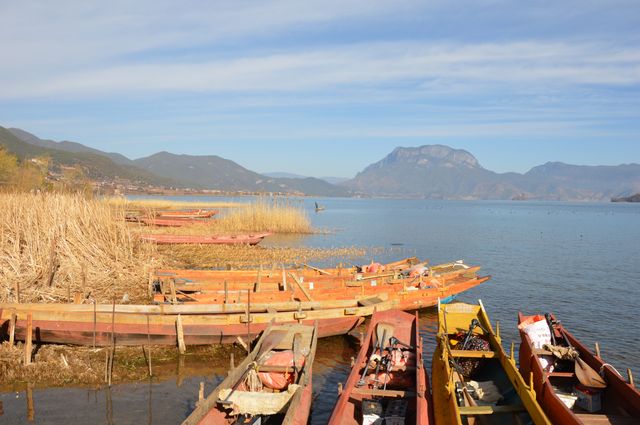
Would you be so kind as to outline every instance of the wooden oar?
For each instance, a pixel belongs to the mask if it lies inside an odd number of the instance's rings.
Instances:
[[[606,388],[607,384],[601,376],[583,360],[579,357],[580,353],[576,350],[579,354],[575,359],[575,373],[579,382],[583,385],[594,388]],[[557,320],[556,322],[560,333],[568,346],[571,346],[568,338],[565,333],[561,324]],[[549,312],[545,316],[548,322],[553,340],[555,340],[554,329],[552,322],[551,323]]]

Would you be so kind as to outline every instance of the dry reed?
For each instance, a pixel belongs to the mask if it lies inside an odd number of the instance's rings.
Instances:
[[[90,298],[102,302],[108,302],[117,296],[119,302],[126,292],[132,302],[144,300],[146,295],[147,270],[160,263],[153,259],[156,247],[140,242],[131,232],[124,221],[124,208],[111,206],[98,200],[89,200],[77,195],[43,193],[45,194],[21,194],[0,194],[0,301],[7,302],[19,302],[52,302],[69,301],[78,292],[84,300]]]
[[[314,232],[307,214],[301,205],[284,198],[259,198],[255,203],[245,204],[240,208],[231,208],[221,213],[219,218],[208,220],[204,220],[200,223],[174,228],[150,228],[147,233],[156,233],[190,235],[215,235],[260,232],[268,231],[273,233],[290,234],[306,234]]]

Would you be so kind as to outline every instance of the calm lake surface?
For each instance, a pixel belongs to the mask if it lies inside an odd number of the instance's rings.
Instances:
[[[516,327],[517,312],[535,313],[554,312],[570,330],[590,347],[598,340],[604,358],[626,376],[626,369],[631,368],[640,380],[640,357],[637,352],[640,336],[640,321],[637,313],[640,300],[640,204],[528,202],[320,199],[326,210],[316,214],[313,209],[314,198],[301,201],[315,227],[333,230],[327,234],[266,238],[262,246],[365,247],[385,248],[376,252],[375,259],[384,262],[415,255],[434,264],[460,259],[482,266],[482,273],[494,276],[490,281],[459,296],[460,301],[475,302],[481,298],[492,321],[500,320],[503,342],[507,351],[511,341],[519,342]],[[220,364],[195,368],[193,374],[165,380],[119,385],[106,389],[67,388],[33,389],[33,423],[44,424],[86,423],[95,424],[176,424],[187,416],[197,399],[199,382],[204,381],[206,394],[226,375],[227,359],[220,359]],[[337,396],[337,382],[344,382],[349,371],[350,358],[356,355],[358,346],[346,336],[320,340],[314,366],[314,400],[311,424],[326,424]],[[28,423],[26,391],[0,393],[0,424]],[[434,308],[419,312],[429,370],[437,318]],[[187,357],[186,362],[198,360]]]

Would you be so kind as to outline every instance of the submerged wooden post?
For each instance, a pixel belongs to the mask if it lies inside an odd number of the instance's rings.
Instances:
[[[25,340],[25,351],[24,364],[27,365],[31,364],[32,350],[32,337],[33,331],[32,326],[32,313],[27,313],[27,326]]]
[[[186,351],[186,348],[184,338],[184,334],[182,321],[181,316],[179,313],[176,320],[176,327],[177,339],[179,354],[183,355]]]
[[[15,331],[17,320],[17,316],[14,310],[12,310],[11,316],[9,324],[9,343],[12,347],[13,346],[15,342]]]
[[[199,387],[198,399],[198,403],[202,402],[204,399],[204,382],[201,381]]]
[[[30,422],[34,421],[35,414],[33,396],[33,384],[29,383],[28,382],[26,391],[27,405],[27,418]]]

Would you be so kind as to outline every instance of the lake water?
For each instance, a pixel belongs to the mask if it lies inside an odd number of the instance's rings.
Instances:
[[[363,246],[384,248],[375,258],[383,262],[415,255],[436,264],[459,259],[482,266],[482,272],[494,276],[490,281],[459,296],[460,301],[475,302],[481,298],[493,322],[500,320],[503,343],[507,350],[511,341],[519,342],[516,326],[517,312],[536,313],[552,312],[577,336],[590,347],[598,340],[604,358],[626,376],[626,369],[631,368],[640,380],[640,357],[636,353],[640,336],[640,323],[636,314],[640,300],[640,204],[528,202],[320,199],[326,210],[315,214],[313,207],[314,199],[302,199],[315,227],[330,229],[330,233],[305,236],[266,238],[263,245],[328,247]],[[66,388],[33,390],[33,423],[44,424],[82,423],[101,424],[177,424],[186,417],[196,400],[199,382],[204,381],[208,393],[226,373],[225,367],[213,366],[194,375],[155,382],[118,385],[109,390],[101,389]],[[326,423],[337,397],[337,382],[344,382],[349,371],[349,361],[357,352],[357,346],[345,336],[324,339],[318,346],[314,368],[314,401],[311,424]],[[0,424],[28,422],[26,391],[0,394],[1,408]],[[425,339],[427,361],[429,369],[436,325],[436,315],[433,309],[421,311],[421,331]]]

